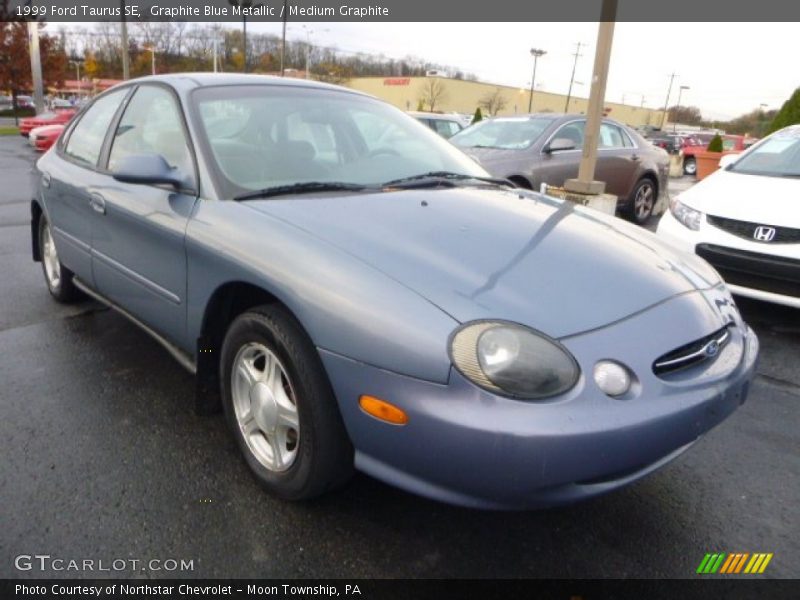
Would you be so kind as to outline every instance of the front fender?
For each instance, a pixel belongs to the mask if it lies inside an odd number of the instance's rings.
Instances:
[[[387,370],[430,381],[446,383],[450,366],[446,341],[458,322],[423,297],[364,262],[303,230],[269,215],[253,210],[245,203],[203,200],[187,227],[188,286],[187,295],[187,345],[200,336],[205,309],[216,290],[229,282],[243,282],[259,287],[278,299],[293,312],[317,347]]]

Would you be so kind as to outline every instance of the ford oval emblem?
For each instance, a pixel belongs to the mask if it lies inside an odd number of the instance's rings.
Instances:
[[[716,356],[719,351],[719,343],[715,340],[710,342],[705,346],[704,351],[706,356],[710,358]]]

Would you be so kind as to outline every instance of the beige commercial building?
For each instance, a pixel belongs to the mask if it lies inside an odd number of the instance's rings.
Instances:
[[[376,96],[404,110],[417,110],[421,99],[426,111],[430,110],[429,101],[435,95],[434,112],[474,113],[476,109],[492,97],[501,98],[501,106],[496,115],[510,115],[527,113],[530,96],[529,90],[474,81],[461,80],[442,77],[355,77],[343,84],[348,87]],[[607,116],[633,127],[650,126],[660,127],[664,111],[619,103],[605,102]],[[534,91],[532,102],[532,112],[565,112],[566,95]],[[568,113],[584,114],[588,106],[588,98],[573,96],[570,100]],[[486,109],[482,108],[483,115],[488,117]]]

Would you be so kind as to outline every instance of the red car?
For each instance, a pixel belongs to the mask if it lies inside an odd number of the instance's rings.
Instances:
[[[36,116],[24,118],[20,120],[19,131],[22,136],[27,137],[32,129],[47,125],[60,124],[64,124],[68,123],[77,111],[74,109],[62,109],[50,112],[46,112]]]
[[[757,139],[741,135],[722,135],[723,145],[723,151],[728,152],[741,152],[749,147],[758,140]],[[684,160],[684,173],[690,175],[695,175],[697,169],[695,155],[698,151],[704,151],[707,147],[708,142],[692,145],[685,145],[682,149]],[[698,135],[697,138],[702,141],[704,139]]]
[[[39,152],[45,152],[54,144],[66,126],[65,124],[54,124],[37,127],[30,131],[29,138],[31,145]]]

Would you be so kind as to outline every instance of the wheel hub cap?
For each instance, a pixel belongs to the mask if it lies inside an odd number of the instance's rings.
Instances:
[[[251,389],[250,395],[252,412],[259,429],[265,432],[274,433],[276,430],[278,422],[278,406],[274,396],[268,386],[264,383],[258,381]]]

